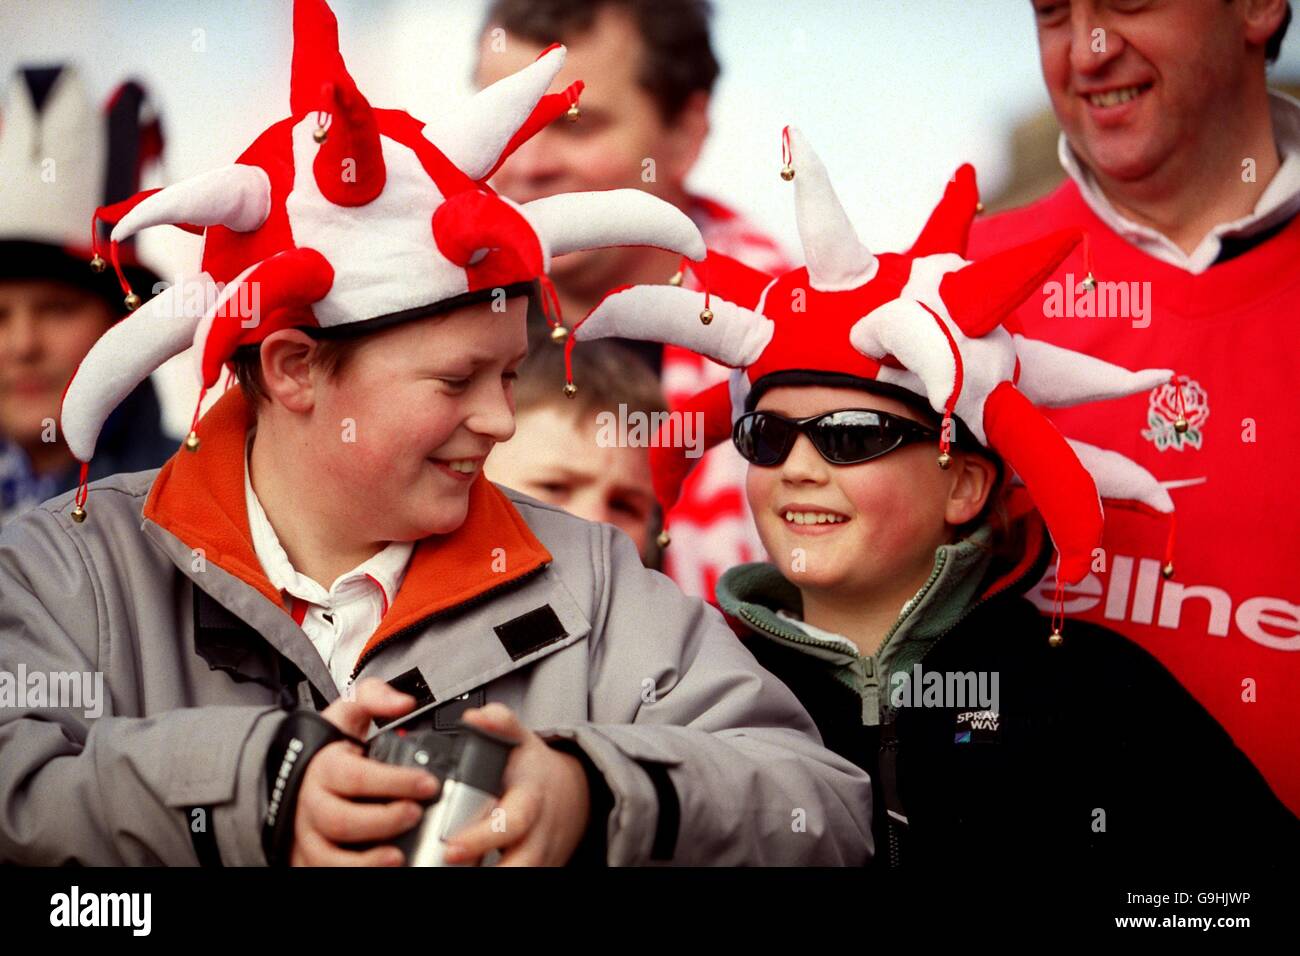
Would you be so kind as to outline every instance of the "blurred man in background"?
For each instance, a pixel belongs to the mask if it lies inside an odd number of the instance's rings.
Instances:
[[[1300,721],[1300,593],[1295,572],[1296,504],[1292,486],[1300,452],[1293,388],[1300,338],[1296,304],[1300,290],[1300,104],[1267,89],[1266,69],[1277,57],[1292,14],[1287,0],[1186,0],[1140,3],[1106,0],[1033,0],[1043,75],[1062,131],[1058,152],[1069,178],[1058,190],[1029,206],[975,223],[970,253],[978,258],[1063,227],[1081,226],[1090,238],[1019,312],[1027,334],[1129,367],[1168,366],[1179,374],[1175,383],[1099,408],[1063,409],[1053,416],[1066,434],[1120,451],[1159,477],[1177,503],[1178,527],[1140,509],[1108,509],[1106,539],[1089,577],[1067,594],[1066,611],[1121,631],[1156,655],[1230,732],[1293,811],[1300,810],[1300,766],[1294,759],[1295,728]]]
[[[10,86],[0,117],[0,523],[44,500],[75,486],[81,469],[56,429],[64,389],[89,348],[126,311],[117,277],[106,262],[99,273],[91,270],[91,219],[97,207],[136,193],[142,169],[160,156],[162,134],[139,85],[129,82],[118,88],[102,111],[90,102],[76,72],[66,67],[20,69]],[[159,402],[148,379],[110,417],[88,479],[159,466],[177,445],[161,431]],[[120,259],[133,288],[151,289],[158,278],[137,263],[131,247],[123,246]]]
[[[710,95],[720,70],[710,39],[710,5],[704,0],[496,0],[490,6],[481,38],[475,82],[482,87],[523,67],[551,42],[564,42],[569,56],[554,89],[583,78],[586,84],[577,121],[554,123],[519,149],[492,184],[503,194],[521,203],[565,191],[640,188],[678,206],[697,223],[709,248],[776,274],[788,268],[777,245],[729,207],[689,192],[685,182],[708,136]],[[760,558],[763,549],[747,516],[743,490],[744,464],[728,442],[704,456],[684,486],[681,499],[667,517],[673,543],[665,553],[665,569],[686,592],[712,601],[717,577],[731,565]],[[625,284],[666,282],[680,264],[670,255],[650,249],[615,248],[558,257],[551,272],[568,325],[580,320],[609,289]],[[726,377],[723,367],[681,349],[639,342],[626,344],[658,371],[670,407]]]

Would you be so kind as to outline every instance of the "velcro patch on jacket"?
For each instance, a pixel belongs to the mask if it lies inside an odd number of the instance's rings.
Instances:
[[[460,718],[469,709],[483,706],[486,701],[486,692],[482,687],[447,701],[433,710],[434,724],[434,729],[438,731],[449,731],[457,729]]]
[[[387,681],[393,688],[403,693],[408,694],[416,699],[416,710],[436,701],[435,696],[430,690],[420,671],[416,667],[411,669]]]
[[[547,604],[494,627],[495,632],[513,661],[517,661],[549,645],[567,637],[567,632],[552,607]]]

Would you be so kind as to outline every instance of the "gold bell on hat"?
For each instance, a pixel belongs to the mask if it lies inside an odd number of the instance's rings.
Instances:
[[[81,523],[85,521],[86,515],[86,510],[79,504],[74,506],[70,514],[71,517],[74,522]]]
[[[1189,427],[1189,423],[1187,419],[1180,415],[1174,423],[1174,429],[1177,434],[1182,435],[1188,431]]]
[[[795,171],[792,165],[787,164],[782,167],[780,174],[782,179],[787,182],[792,181],[795,176]]]
[[[574,122],[580,117],[581,113],[580,107],[577,103],[573,103],[566,112],[566,117],[570,122]]]
[[[92,271],[96,273],[101,273],[105,271],[107,264],[103,257],[96,253],[90,261],[89,265]]]
[[[977,201],[975,209],[977,213],[982,213],[985,208],[984,203]]]
[[[562,325],[557,325],[550,331],[550,337],[553,342],[558,345],[564,343],[568,336],[568,331],[566,327]]]
[[[132,291],[125,297],[124,302],[125,306],[128,311],[134,311],[141,305],[141,300],[139,296]]]
[[[184,446],[187,451],[196,452],[200,446],[200,440],[195,431],[191,430],[184,441]]]
[[[706,307],[700,312],[699,317],[702,324],[708,325],[714,320],[714,314],[711,309]]]
[[[1167,562],[1162,569],[1162,575],[1165,579],[1169,579],[1173,577],[1175,570],[1172,562]]]
[[[328,133],[327,128],[323,125],[316,127],[313,131],[313,139],[318,144],[323,144],[327,141]]]
[[[1096,282],[1095,278],[1091,272],[1088,272],[1081,284],[1084,291],[1092,291],[1096,286]]]
[[[941,452],[937,459],[938,464],[941,469],[946,470],[950,467],[951,457],[949,453],[945,451],[946,452]]]
[[[1055,628],[1047,641],[1051,647],[1058,647],[1062,645],[1063,641],[1063,636],[1059,628]]]
[[[564,385],[563,392],[566,397],[571,399],[577,394],[577,386],[571,382]]]
[[[669,533],[665,530],[663,530],[657,535],[656,540],[657,545],[661,548],[665,548],[670,544],[671,540]]]

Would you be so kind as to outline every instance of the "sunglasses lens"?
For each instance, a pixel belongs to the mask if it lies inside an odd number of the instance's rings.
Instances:
[[[812,440],[824,458],[834,463],[848,464],[866,461],[884,454],[896,448],[903,440],[902,434],[890,426],[890,421],[873,412],[848,410],[833,413],[816,422],[811,431]]]
[[[759,413],[747,415],[738,421],[733,441],[743,458],[755,464],[769,466],[780,463],[789,451],[791,436],[795,429],[792,424],[777,416]]]

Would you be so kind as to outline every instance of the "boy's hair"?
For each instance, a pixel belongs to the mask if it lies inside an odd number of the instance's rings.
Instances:
[[[654,99],[665,122],[677,119],[692,94],[711,91],[720,71],[710,40],[711,4],[706,0],[494,0],[487,13],[486,27],[499,26],[514,35],[542,45],[564,41],[589,30],[600,10],[619,9],[632,18],[644,49],[638,84]]]
[[[667,411],[667,403],[653,371],[630,349],[611,340],[593,340],[576,344],[571,353],[573,379],[578,389],[572,400],[562,393],[565,380],[564,348],[551,341],[548,328],[530,328],[528,356],[519,368],[515,389],[516,414],[547,406],[563,411],[571,411],[580,419],[591,417],[604,410],[617,413],[619,405],[625,405],[627,410],[650,414]]]
[[[262,373],[259,345],[242,346],[235,351],[230,363],[236,379],[254,413],[260,405],[269,398]],[[340,373],[350,356],[364,336],[319,339],[311,359],[311,364],[322,369],[327,377],[332,378]]]

